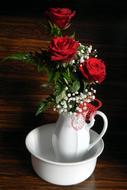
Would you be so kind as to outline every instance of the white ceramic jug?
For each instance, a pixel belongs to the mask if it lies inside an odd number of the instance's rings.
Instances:
[[[76,115],[74,114],[72,115],[65,113],[60,114],[58,119],[56,123],[56,127],[54,132],[52,135],[52,143],[54,151],[56,158],[57,161],[62,162],[73,162],[82,160],[82,158],[87,151],[89,150],[102,138],[106,131],[107,130],[108,122],[106,115],[102,112],[101,111],[97,111],[95,115],[95,116],[92,117],[90,123],[87,123],[81,114]],[[102,117],[103,121],[103,126],[102,130],[100,134],[95,140],[95,141],[90,144],[90,128],[94,125],[95,119],[93,118],[97,115],[99,115]]]

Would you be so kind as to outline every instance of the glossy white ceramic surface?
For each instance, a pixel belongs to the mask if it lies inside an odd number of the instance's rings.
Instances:
[[[79,114],[72,114],[64,113],[60,114],[56,123],[56,128],[52,136],[52,142],[54,151],[58,162],[60,161],[67,162],[76,162],[82,160],[83,157],[85,153],[93,147],[104,135],[107,129],[108,124],[108,120],[106,116],[103,112],[99,111],[98,110],[94,116],[92,116],[90,121],[91,122],[87,123],[83,115],[78,113]],[[90,143],[91,136],[90,134],[90,130],[94,125],[94,123],[96,119],[95,115],[98,115],[102,118],[103,122],[103,126],[102,124],[98,126],[101,128],[101,132],[100,133],[97,137],[93,139],[92,143]]]
[[[95,168],[96,164],[97,158],[102,152],[104,147],[104,143],[102,139],[90,150],[86,153],[81,161],[75,162],[71,162],[67,163],[63,162],[57,162],[53,151],[52,142],[52,134],[55,129],[55,123],[51,124],[47,124],[40,127],[36,128],[29,133],[26,138],[26,146],[28,150],[31,154],[32,164],[35,171],[41,178],[51,183],[59,185],[65,185],[63,186],[69,185],[73,185],[81,182],[87,179],[93,172]],[[91,140],[91,144],[94,140],[94,139],[98,137],[98,134],[92,130],[90,130]]]

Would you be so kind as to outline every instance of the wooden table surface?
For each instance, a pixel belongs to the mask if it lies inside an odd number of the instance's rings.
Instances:
[[[8,62],[0,63],[0,190],[60,190],[64,189],[75,190],[123,190],[127,189],[127,125],[126,121],[127,107],[127,48],[127,18],[126,18],[114,19],[108,18],[103,20],[102,18],[95,19],[77,20],[73,23],[73,28],[77,34],[77,38],[83,43],[91,43],[94,47],[98,49],[99,55],[105,60],[107,67],[107,77],[104,83],[97,90],[98,97],[103,101],[103,106],[101,109],[107,116],[109,120],[109,126],[104,138],[105,147],[103,153],[99,156],[95,170],[91,177],[85,181],[74,186],[64,187],[51,184],[39,178],[32,169],[30,155],[25,146],[25,137],[31,130],[45,123],[51,123],[56,121],[58,116],[54,111],[48,109],[45,113],[35,116],[35,114],[38,102],[50,92],[40,87],[42,83],[46,80],[46,76],[42,73],[38,73],[35,67],[18,62]],[[48,45],[49,36],[44,31],[42,18],[22,17],[10,17],[0,16],[0,57],[1,59],[6,55],[22,51],[26,51],[26,52],[38,50],[41,48],[46,48]]]

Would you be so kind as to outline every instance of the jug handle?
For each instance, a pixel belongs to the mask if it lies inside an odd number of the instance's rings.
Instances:
[[[102,117],[103,121],[104,125],[103,123],[103,128],[101,132],[97,138],[96,137],[95,141],[90,144],[88,150],[90,150],[95,144],[99,142],[99,141],[104,135],[107,129],[108,125],[108,121],[107,117],[103,112],[99,111],[97,111],[95,116],[98,115]]]

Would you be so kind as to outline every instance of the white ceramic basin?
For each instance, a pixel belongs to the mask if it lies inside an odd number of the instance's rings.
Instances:
[[[72,185],[77,184],[87,179],[93,172],[95,168],[96,164],[97,158],[102,152],[104,148],[104,143],[102,139],[89,151],[85,154],[83,159],[82,161],[65,163],[63,162],[58,162],[55,160],[55,156],[53,151],[51,139],[52,133],[55,128],[55,123],[52,124],[47,124],[34,129],[27,135],[26,140],[26,146],[28,150],[31,154],[32,164],[35,171],[41,178],[51,183],[59,185]],[[97,133],[92,130],[90,132],[91,137],[91,141],[93,141],[98,135]]]

